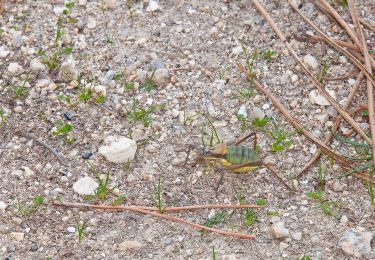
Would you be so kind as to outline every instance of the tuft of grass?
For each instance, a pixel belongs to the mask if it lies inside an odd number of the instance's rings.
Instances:
[[[309,198],[320,201],[323,201],[324,199],[324,192],[322,191],[319,191],[315,192],[308,192],[304,194]]]
[[[247,131],[248,127],[248,122],[247,118],[243,115],[241,114],[237,114],[236,116],[239,121],[241,125],[241,132],[243,132]]]
[[[252,122],[252,124],[254,128],[258,128],[266,126],[270,120],[270,118],[268,117],[266,117],[262,119],[258,118],[255,118]]]
[[[157,87],[157,86],[154,80],[156,71],[156,68],[154,68],[151,75],[146,81],[146,82],[142,87],[141,89],[145,91],[151,92],[150,91],[152,90]]]
[[[118,206],[123,204],[126,199],[126,196],[122,194],[120,194],[120,196],[119,194],[111,204],[113,206]]]
[[[220,213],[216,213],[215,215],[210,218],[207,218],[207,219],[203,225],[207,227],[212,227],[221,223],[225,222],[225,214],[221,212]]]
[[[212,259],[215,260],[216,260],[216,255],[215,248],[216,247],[212,246]]]
[[[271,146],[271,152],[276,153],[285,149],[291,146],[294,143],[290,140],[290,136],[291,137],[297,133],[298,132],[287,132],[282,129],[281,130],[277,124],[276,124],[274,120],[272,120],[273,127],[274,127],[272,131],[268,131],[267,133],[269,137],[273,142]]]
[[[318,201],[321,204],[317,204],[316,206],[321,209],[324,214],[328,216],[337,217],[338,213],[338,209],[342,206],[336,201],[331,201],[324,198],[324,192],[322,191],[319,191],[315,192],[308,192],[305,194],[307,197]]]
[[[56,48],[59,44],[60,39],[61,39],[64,34],[63,27],[65,22],[71,23],[75,23],[77,21],[73,18],[68,17],[69,13],[71,13],[72,10],[76,2],[72,1],[70,2],[65,3],[65,8],[62,14],[60,15],[59,16],[57,20],[56,27],[54,43],[54,44]]]
[[[319,161],[317,174],[319,186],[320,190],[324,190],[325,185],[326,181],[326,177],[329,169],[333,166],[334,162],[332,158],[329,158],[329,162],[323,165],[321,161],[320,163]]]
[[[86,235],[87,223],[89,221],[85,220],[83,221],[78,218],[76,220],[76,233],[78,240],[79,243],[83,240]]]
[[[133,8],[133,1],[131,0],[126,0],[127,7],[129,15],[129,17],[132,19],[133,18],[135,14],[135,10]]]
[[[157,198],[156,202],[156,206],[158,209],[160,214],[164,214],[164,209],[161,197],[161,191],[160,176],[158,177],[157,188],[157,192],[156,196]]]
[[[29,93],[29,91],[26,87],[26,83],[30,82],[29,81],[30,71],[28,71],[25,78],[22,83],[21,85],[16,85],[10,88],[13,93],[13,97],[16,99],[20,99],[22,100],[26,99]]]
[[[372,207],[374,208],[375,206],[375,199],[374,186],[373,179],[374,173],[373,175],[374,169],[374,167],[371,167],[368,171],[369,181],[365,183],[366,188],[369,196],[370,198],[370,202]]]
[[[5,125],[7,117],[7,116],[4,111],[3,108],[0,108],[0,128],[4,125]]]
[[[44,201],[45,200],[44,197],[40,196],[35,196],[37,197],[34,197],[31,204],[30,203],[25,205],[26,204],[22,204],[17,198],[17,200],[14,205],[14,206],[16,210],[16,214],[24,217],[29,216],[35,213],[36,211]]]
[[[96,198],[103,202],[107,199],[108,196],[111,191],[112,190],[108,188],[109,177],[110,173],[109,171],[106,171],[104,180],[103,181],[97,173],[97,179],[99,183],[99,185],[95,192],[95,194]]]
[[[65,123],[61,120],[57,120],[55,123],[55,129],[51,131],[53,135],[56,136],[62,137],[65,142],[69,144],[74,142],[76,139],[77,138],[71,137],[70,137],[69,133],[73,130],[73,126],[71,124],[67,123]]]
[[[139,121],[143,122],[143,124],[146,128],[147,127],[150,125],[151,121],[151,116],[156,110],[156,106],[152,105],[148,108],[137,108],[137,103],[134,97],[133,99],[132,106],[131,110],[127,110],[125,107],[126,111],[125,114],[124,114],[131,124],[134,124]]]

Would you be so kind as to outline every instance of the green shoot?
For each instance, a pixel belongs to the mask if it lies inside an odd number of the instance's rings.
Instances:
[[[160,214],[163,214],[164,213],[164,209],[162,205],[161,196],[161,189],[160,180],[160,176],[158,177],[157,190],[157,199],[156,204],[158,205],[156,205],[158,209]]]
[[[114,41],[114,33],[113,33],[110,35],[105,32],[106,43],[107,43],[111,46],[113,45]]]
[[[228,70],[228,67],[226,67],[221,71],[219,73],[219,79],[221,80],[225,80],[225,75]]]
[[[121,194],[117,196],[115,200],[110,204],[113,206],[118,206],[123,204],[126,198],[126,196]]]
[[[274,140],[273,141],[271,148],[271,152],[275,153],[283,150],[291,146],[294,143],[289,138],[296,134],[296,132],[285,132],[284,130],[280,129],[278,125],[273,121],[272,121],[274,128],[274,130],[267,133],[270,139]]]
[[[318,169],[317,173],[320,190],[324,190],[324,187],[326,182],[326,178],[328,171],[333,165],[334,161],[330,158],[329,163],[323,165],[320,161],[318,165]]]
[[[248,124],[247,119],[244,115],[240,114],[238,114],[236,115],[238,120],[240,121],[241,125],[241,132],[245,132],[248,128]]]
[[[256,220],[257,219],[256,212],[254,209],[250,208],[249,208],[245,210],[245,225],[248,226],[252,225]]]
[[[215,260],[216,260],[216,255],[215,248],[216,247],[212,246],[212,259]]]
[[[156,107],[154,106],[153,105],[146,109],[144,108],[139,109],[138,110],[136,101],[133,97],[132,109],[130,110],[128,110],[126,109],[125,115],[130,122],[130,123],[134,124],[139,121],[142,121],[144,126],[147,127],[150,125],[151,121],[151,114],[155,112],[156,111]]]
[[[22,216],[28,216],[34,214],[39,207],[44,201],[44,198],[41,196],[36,196],[35,198],[34,196],[32,203],[27,205],[24,205],[19,202],[19,200],[18,199],[14,205],[17,215]]]
[[[97,189],[95,190],[95,194],[96,198],[103,202],[106,200],[108,195],[111,191],[108,187],[109,178],[110,172],[108,171],[106,171],[104,180],[103,181],[97,173],[97,179],[99,183],[99,185]]]
[[[270,120],[268,117],[266,117],[262,119],[258,118],[255,118],[252,123],[253,127],[258,128],[262,127],[267,125]]]
[[[125,82],[124,85],[124,90],[126,91],[133,90],[135,87],[135,83],[133,82]]]
[[[320,201],[324,200],[324,193],[323,191],[320,191],[316,192],[307,192],[305,195],[309,198]]]
[[[119,71],[115,72],[115,73],[113,77],[113,80],[117,81],[121,81],[123,77],[122,73]]]
[[[366,184],[366,187],[368,194],[370,198],[370,202],[372,207],[374,208],[375,206],[375,198],[373,178],[374,174],[373,175],[374,169],[374,167],[372,167],[368,170],[369,180]]]
[[[78,219],[76,221],[76,231],[77,229],[76,233],[78,240],[79,243],[83,240],[86,235],[85,233],[87,226],[87,219],[86,221],[82,221]]]
[[[3,108],[0,108],[0,129],[6,122],[6,120],[7,116],[4,111]]]
[[[134,18],[135,12],[132,5],[132,0],[127,0],[126,3],[127,3],[127,7],[129,15],[132,20],[133,16]]]
[[[154,80],[155,76],[156,68],[154,68],[152,72],[151,77],[147,79],[146,83],[142,86],[142,90],[150,92],[150,91],[156,87],[157,87],[157,86]]]
[[[267,211],[267,215],[270,216],[280,216],[280,213],[278,211],[274,211],[271,210]]]
[[[207,219],[203,225],[207,227],[213,227],[213,226],[224,222],[225,220],[225,214],[221,212],[222,213],[217,213],[213,216],[212,217]]]
[[[256,200],[256,205],[263,206],[266,204],[266,199],[261,198]]]
[[[263,59],[267,61],[268,61],[275,57],[277,53],[275,51],[271,50],[267,50],[263,52],[262,55]]]
[[[11,90],[12,90],[14,98],[17,99],[26,99],[26,98],[28,95],[29,91],[26,87],[26,83],[29,81],[30,71],[26,74],[26,76],[21,85],[15,86],[13,86]]]
[[[222,141],[220,139],[215,126],[214,126],[212,122],[209,118],[210,117],[205,116],[212,130],[211,134],[210,143],[210,147],[214,146],[213,145],[213,140],[214,136],[215,136],[217,144],[222,143]]]

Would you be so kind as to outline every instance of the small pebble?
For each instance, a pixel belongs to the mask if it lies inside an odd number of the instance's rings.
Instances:
[[[305,64],[309,67],[314,70],[318,68],[319,64],[316,58],[313,56],[309,54],[305,56],[304,56],[303,60]]]
[[[67,228],[67,231],[70,233],[75,233],[76,229],[77,228],[71,226]]]
[[[0,210],[5,210],[7,207],[8,206],[5,202],[1,201],[0,202]]]
[[[93,154],[91,151],[84,151],[81,155],[82,158],[86,160],[90,158]]]
[[[64,118],[65,116],[66,120],[71,121],[73,119],[73,115],[72,112],[68,111],[64,113]]]

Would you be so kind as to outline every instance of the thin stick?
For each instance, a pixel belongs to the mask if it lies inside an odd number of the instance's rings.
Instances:
[[[364,26],[365,27],[375,33],[375,27],[373,26],[365,20],[364,19],[360,19],[360,21]]]
[[[346,160],[341,156],[337,154],[319,140],[303,127],[296,119],[292,117],[288,111],[273,95],[270,91],[262,87],[258,81],[254,80],[253,81],[254,85],[253,83],[254,88],[260,92],[264,93],[272,102],[275,106],[298,131],[299,131],[314,143],[320,148],[321,148],[324,153],[341,163],[346,163]],[[242,65],[238,65],[239,69],[246,75],[249,80],[251,77],[248,72]]]
[[[281,176],[279,176],[277,172],[271,165],[267,164],[263,164],[279,181],[289,190],[294,191],[294,189],[293,189],[283,180]]]
[[[324,81],[338,81],[347,79],[356,75],[358,75],[358,71],[355,67],[354,69],[344,75],[335,77],[326,77],[325,76]],[[344,109],[346,110],[345,107]]]
[[[40,145],[44,147],[50,151],[58,160],[61,164],[68,167],[69,166],[68,163],[66,163],[60,154],[54,150],[51,146],[37,138],[37,137],[24,131],[25,130],[18,130],[17,133],[21,136],[31,139],[32,139]]]
[[[362,42],[366,68],[371,75],[372,69],[370,62],[370,58],[368,52],[368,48],[366,40],[360,24],[360,21],[358,17],[355,5],[353,0],[348,0],[349,11],[350,11],[356,30],[361,42]],[[372,145],[372,149],[373,164],[375,165],[375,118],[374,103],[373,90],[373,86],[375,86],[368,78],[366,83],[367,89],[368,108],[369,118],[369,122],[372,142],[374,145]]]
[[[317,79],[300,59],[297,54],[288,42],[286,38],[261,4],[256,0],[252,0],[252,1],[258,10],[271,26],[281,40],[295,59],[301,66],[310,79],[314,84],[318,90],[325,98],[336,110],[353,128],[353,129],[363,137],[367,143],[371,144],[371,140],[347,112],[343,110],[337,102],[330,96],[326,90],[320,83]],[[325,149],[329,148],[325,146]],[[367,71],[365,73],[369,74]],[[320,143],[323,145],[325,144]]]
[[[149,215],[160,218],[179,223],[192,227],[196,229],[208,231],[226,236],[239,238],[246,239],[254,239],[256,235],[251,235],[226,231],[208,227],[201,225],[192,223],[185,220],[181,219],[171,216],[143,209],[139,207],[135,206],[121,206],[121,210],[127,210],[144,214]],[[103,205],[94,205],[78,203],[67,203],[53,202],[48,205],[55,206],[73,208],[77,208],[84,209],[82,208],[91,209],[100,209],[104,210]]]
[[[344,107],[344,109],[347,109],[350,105],[353,99],[359,88],[360,84],[363,80],[364,76],[363,72],[360,72],[352,89],[348,96],[347,102]],[[313,156],[305,165],[301,171],[297,174],[296,179],[299,179],[321,156],[321,152],[319,149]],[[338,116],[332,129],[335,132],[338,128],[341,122],[342,118],[341,116]],[[331,140],[333,136],[331,132],[325,137],[324,144],[328,145],[328,144]]]
[[[328,43],[327,39],[323,37],[316,35],[308,35],[300,36],[296,35],[295,38],[298,40],[309,40],[315,42],[322,41]],[[360,48],[359,47],[355,45],[341,40],[330,38],[332,41],[341,46],[355,51],[360,52]]]

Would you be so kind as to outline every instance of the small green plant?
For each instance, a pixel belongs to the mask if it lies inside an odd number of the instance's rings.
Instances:
[[[7,116],[4,111],[3,108],[0,108],[0,129],[4,124],[5,126]]]
[[[375,206],[375,198],[373,178],[374,174],[373,175],[374,169],[374,167],[371,167],[368,171],[369,180],[365,184],[368,194],[370,198],[370,202],[372,207],[374,208]]]
[[[256,205],[263,206],[266,204],[266,199],[261,198],[256,200]]]
[[[215,260],[216,260],[216,255],[215,248],[216,247],[212,246],[212,259]]]
[[[267,61],[268,61],[275,57],[278,54],[275,51],[271,50],[267,50],[262,53],[262,58]]]
[[[14,205],[17,215],[25,217],[34,214],[39,207],[44,201],[44,198],[41,196],[38,196],[34,197],[31,204],[24,205],[17,199],[16,203]]]
[[[228,67],[226,67],[221,71],[219,73],[219,79],[221,80],[225,80],[225,75],[228,70]]]
[[[274,211],[271,210],[267,211],[267,215],[272,216],[280,216],[280,213],[278,211]]]
[[[325,215],[336,217],[338,213],[337,210],[337,209],[341,207],[339,203],[335,201],[331,201],[324,198],[324,192],[322,191],[319,191],[315,192],[307,192],[305,195],[309,198],[316,200],[320,202],[321,203],[316,206],[321,209]]]
[[[122,194],[120,194],[120,196],[119,194],[111,204],[113,206],[118,206],[123,204],[126,198],[126,196]]]
[[[38,51],[38,55],[42,58],[42,63],[46,65],[51,70],[56,70],[59,66],[62,60],[65,56],[70,55],[73,51],[74,50],[70,47],[65,47],[54,52],[50,55],[47,55],[45,51],[41,50]]]
[[[133,82],[125,82],[124,85],[124,90],[127,91],[133,90],[135,87],[135,83]]]
[[[117,71],[113,76],[113,80],[117,81],[121,81],[123,77],[123,74],[119,71]]]
[[[154,106],[153,105],[146,109],[144,108],[139,109],[138,110],[136,101],[133,97],[132,107],[131,110],[126,110],[125,114],[124,114],[126,117],[130,122],[130,123],[134,124],[139,121],[142,121],[144,126],[147,127],[150,125],[151,121],[151,115],[156,111],[156,107]]]
[[[59,100],[68,106],[72,106],[73,105],[73,101],[72,101],[71,97],[70,97],[66,95],[60,95],[57,97],[58,99]]]
[[[269,137],[273,142],[271,146],[271,152],[275,153],[283,150],[291,146],[294,143],[290,140],[290,136],[291,137],[297,133],[298,132],[286,132],[277,125],[273,119],[272,122],[274,128],[273,131],[268,131],[268,133],[267,133]]]
[[[246,117],[242,114],[237,114],[237,118],[239,121],[241,125],[241,132],[245,132],[248,128],[248,122]]]
[[[111,46],[113,45],[114,41],[114,33],[110,34],[109,35],[106,31],[105,34],[106,43],[107,43]]]
[[[320,190],[324,190],[325,185],[326,181],[326,177],[329,169],[333,166],[334,162],[332,158],[329,158],[329,163],[327,163],[323,165],[321,161],[320,163],[319,161],[317,174],[319,186]]]
[[[224,222],[225,220],[225,214],[221,212],[219,213],[217,213],[212,216],[213,217],[207,218],[207,219],[203,225],[207,227],[214,227],[212,226],[217,225]]]
[[[270,120],[270,118],[266,117],[262,118],[264,119],[256,118],[252,121],[252,123],[253,127],[258,128],[266,126]]]
[[[154,68],[151,75],[146,81],[146,83],[142,86],[142,90],[150,92],[152,90],[157,87],[157,86],[154,80],[156,71],[156,68]]]
[[[11,88],[11,89],[13,93],[13,97],[16,99],[20,99],[25,100],[29,93],[29,91],[26,87],[27,82],[28,84],[30,74],[30,70],[26,75],[26,76],[21,85],[16,85]]]
[[[65,9],[64,9],[62,14],[60,15],[59,16],[56,25],[55,38],[54,43],[56,47],[59,45],[59,41],[62,37],[64,34],[63,28],[64,22],[74,23],[76,19],[72,19],[68,17],[68,15],[72,10],[74,6],[75,2],[73,1],[71,2],[69,2],[65,3]]]
[[[324,200],[324,192],[322,191],[318,191],[316,192],[308,192],[305,194],[307,197],[312,199],[321,201]]]
[[[96,198],[102,202],[104,202],[107,198],[109,194],[111,191],[108,186],[110,172],[108,171],[107,170],[105,174],[105,178],[103,181],[100,177],[98,173],[97,176],[97,178],[99,185],[97,189],[95,190],[95,194]]]
[[[73,126],[71,124],[67,123],[65,123],[61,120],[57,120],[55,123],[55,129],[51,131],[53,135],[58,136],[63,138],[65,142],[70,143],[74,142],[76,140],[74,137],[70,137],[69,133],[73,130]]]
[[[257,219],[256,212],[254,209],[250,208],[245,210],[245,225],[248,226],[252,225],[256,220]]]
[[[86,235],[87,224],[87,220],[85,220],[83,221],[78,218],[76,220],[76,233],[78,240],[79,243],[83,240]]]
[[[156,202],[156,206],[158,209],[160,214],[163,214],[164,212],[164,208],[162,204],[161,195],[161,191],[160,176],[158,177],[157,190],[157,195],[156,193],[157,198]]]
[[[132,0],[126,0],[127,7],[129,15],[132,20],[133,16],[134,18],[135,12],[133,8]]]

